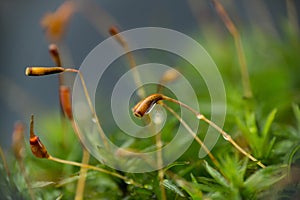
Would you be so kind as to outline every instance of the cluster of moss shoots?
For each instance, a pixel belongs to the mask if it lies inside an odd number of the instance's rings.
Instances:
[[[171,70],[161,76],[161,84],[159,85],[156,93],[146,96],[146,92],[142,88],[139,94],[141,101],[136,104],[132,109],[133,115],[140,118],[147,116],[155,104],[159,104],[167,110],[185,127],[187,131],[205,151],[217,169],[221,168],[220,164],[204,143],[191,128],[167,103],[174,103],[188,110],[194,114],[196,118],[203,121],[218,131],[223,137],[227,141],[238,151],[249,159],[254,162],[262,168],[265,168],[265,165],[245,150],[227,133],[220,127],[201,113],[182,102],[167,96],[162,93],[161,85],[166,84],[177,80],[176,72]],[[31,116],[30,125],[30,147],[33,155],[39,158],[44,158],[52,161],[70,165],[81,167],[76,193],[76,199],[83,199],[85,179],[87,170],[95,170],[121,179],[137,187],[143,188],[145,186],[117,172],[112,171],[99,167],[88,164],[90,156],[88,151],[83,142],[80,141],[80,129],[77,126],[73,118],[71,99],[71,92],[69,88],[63,84],[60,84],[59,92],[61,108],[66,118],[70,121],[75,132],[82,146],[83,152],[82,162],[75,162],[54,157],[47,150],[39,138],[34,132],[34,115]],[[27,67],[25,72],[27,76],[43,76],[55,74],[59,74],[69,72],[78,74],[83,87],[84,93],[90,109],[93,114],[99,129],[100,134],[105,145],[106,140],[90,98],[85,82],[84,78],[80,71],[76,69],[63,67],[58,48],[54,43],[49,46],[49,51],[56,65],[52,67],[47,67],[33,66]],[[234,38],[241,67],[241,73],[244,89],[244,97],[252,98],[252,94],[250,86],[246,63],[242,49],[240,37],[237,30],[225,11],[221,4],[216,1],[212,1],[218,13],[226,26]],[[136,66],[133,56],[129,50],[128,44],[116,27],[111,27],[109,31],[110,35],[114,37],[124,49],[129,52],[126,55],[132,69]],[[158,151],[158,176],[160,181],[161,199],[166,199],[166,195],[164,187],[162,183],[164,179],[165,173],[162,167],[162,158],[161,151]],[[139,73],[133,69],[134,80],[137,85],[141,83]],[[156,139],[158,149],[161,149],[162,145],[160,135]]]
[[[179,105],[193,113],[196,118],[205,122],[217,130],[222,135],[225,140],[229,142],[241,153],[261,167],[265,169],[265,165],[263,164],[240,146],[232,139],[232,137],[216,124],[200,113],[184,103],[160,93],[158,88],[158,93],[152,94],[144,98],[131,109],[135,117],[142,118],[147,116],[153,107],[157,104],[161,105],[178,119],[179,121],[194,138],[205,151],[217,168],[219,168],[220,164],[203,142],[189,126],[172,108],[168,106],[166,102],[174,103]],[[35,133],[33,129],[34,123],[34,118],[32,114],[30,124],[30,145],[33,155],[39,158],[45,158],[52,161],[81,167],[81,173],[86,173],[87,168],[88,169],[94,170],[109,174],[124,180],[138,187],[143,187],[143,185],[135,182],[135,181],[115,172],[112,172],[102,168],[88,165],[88,161],[89,153],[83,143],[81,141],[83,152],[83,162],[81,163],[60,159],[51,155]],[[73,72],[78,74],[82,83],[86,98],[90,108],[99,126],[100,126],[95,110],[93,108],[85,83],[83,76],[79,70],[71,68],[65,68],[61,66],[45,67],[33,66],[27,67],[25,72],[27,76],[44,76],[54,74],[69,72]],[[70,89],[67,87],[62,85],[60,88],[60,101],[63,112],[70,121],[72,123],[74,131],[80,141],[80,132],[73,118],[71,103]],[[161,78],[161,83],[165,83],[173,81],[177,78],[174,71],[170,70],[165,73]],[[118,33],[116,28],[112,26],[110,33],[119,41],[122,46],[127,47],[124,38]],[[60,63],[59,53],[57,48],[53,43],[49,48],[51,52],[58,64]],[[137,73],[134,80],[139,84],[139,76]],[[160,173],[160,178],[162,182],[164,175]],[[141,96],[142,96],[146,93],[142,91]],[[134,59],[130,55],[129,60]],[[104,144],[106,139],[102,137]],[[81,188],[84,187],[83,182],[81,184]]]

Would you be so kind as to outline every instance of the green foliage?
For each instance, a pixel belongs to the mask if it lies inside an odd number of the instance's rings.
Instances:
[[[244,195],[245,197],[249,197],[253,199],[252,196],[256,199],[260,197],[261,193],[267,189],[270,189],[270,187],[279,181],[283,179],[286,175],[286,166],[278,166],[274,165],[268,167],[264,169],[261,169],[257,171],[245,180],[244,185]],[[269,191],[269,192],[273,192],[272,191]],[[274,192],[276,192],[277,191],[273,191]]]
[[[1,198],[6,199],[25,199],[26,196],[28,196],[24,193],[28,192],[27,190],[23,191],[24,194],[19,190],[17,185],[16,183],[10,175],[8,174],[7,173],[3,164],[2,160],[0,160],[0,192]],[[21,179],[21,176],[20,177]]]
[[[270,128],[272,123],[273,123],[277,109],[274,109],[267,117],[265,122],[261,127],[253,112],[247,112],[245,118],[245,122],[243,123],[240,118],[237,118],[237,123],[252,151],[254,156],[260,159],[268,159],[276,139],[275,136],[271,137],[271,133]]]

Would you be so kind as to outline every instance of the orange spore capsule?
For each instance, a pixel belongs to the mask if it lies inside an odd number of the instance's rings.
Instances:
[[[121,46],[125,47],[126,46],[126,42],[124,38],[118,33],[120,33],[117,27],[116,26],[112,26],[111,28],[110,26],[109,33],[110,35],[115,37],[115,39],[119,42]]]
[[[112,26],[111,28],[110,26],[109,32],[111,36],[113,36],[119,33],[119,31],[116,26]]]
[[[69,87],[65,86],[61,86],[59,89],[60,98],[60,102],[64,113],[67,118],[71,120],[73,119],[72,106],[70,94],[71,93]]]
[[[63,66],[62,65],[61,59],[60,56],[58,49],[58,47],[54,44],[50,44],[49,47],[49,52],[55,64],[59,67]]]
[[[41,158],[49,158],[49,155],[45,147],[41,141],[40,141],[39,137],[35,136],[31,138],[30,139],[30,147],[32,152],[36,157]]]
[[[60,73],[65,71],[66,70],[62,67],[27,67],[25,71],[25,74],[28,76],[40,76],[54,74]]]
[[[142,117],[149,112],[157,102],[164,99],[164,96],[160,94],[154,94],[152,95],[147,97],[134,106],[133,110],[132,108],[133,114],[137,117]]]
[[[49,155],[46,149],[46,148],[40,140],[34,133],[33,128],[34,130],[34,117],[32,114],[30,124],[30,147],[32,152],[36,157],[41,158],[49,158]]]

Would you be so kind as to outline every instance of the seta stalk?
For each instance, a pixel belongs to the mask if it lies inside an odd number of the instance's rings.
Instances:
[[[265,168],[266,166],[261,163],[262,162],[258,160],[242,148],[233,140],[231,136],[213,122],[205,117],[205,116],[187,105],[179,101],[166,96],[161,94],[153,94],[140,101],[132,110],[133,112],[136,117],[142,117],[146,114],[149,113],[155,104],[159,103],[165,106],[168,110],[174,114],[177,119],[187,128],[184,124],[182,119],[174,112],[169,107],[162,103],[162,101],[167,101],[178,104],[179,105],[184,107],[193,113],[194,113],[197,118],[205,122],[211,126],[215,129],[222,135],[224,139],[231,143],[238,151],[247,157],[251,160],[257,163],[260,167]],[[204,146],[203,142],[201,141],[202,145]],[[195,138],[197,141],[196,137]]]

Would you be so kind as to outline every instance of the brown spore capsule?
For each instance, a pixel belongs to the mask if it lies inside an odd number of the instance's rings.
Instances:
[[[127,45],[125,39],[118,33],[120,33],[117,27],[116,26],[112,26],[111,28],[110,26],[109,33],[110,35],[115,37],[115,39],[119,42],[121,46],[125,47]]]
[[[112,26],[111,28],[110,26],[109,32],[111,36],[113,36],[119,33],[119,31],[117,27],[116,26]]]
[[[58,47],[54,44],[50,44],[49,47],[49,52],[55,64],[59,67],[63,66],[62,65],[60,55],[58,49]]]
[[[62,67],[27,67],[25,71],[25,74],[28,76],[39,76],[55,74],[60,73],[65,71],[66,70]]]
[[[60,98],[60,102],[64,113],[67,118],[71,120],[73,119],[72,107],[71,98],[71,93],[69,87],[65,86],[60,86],[59,90]]]
[[[157,102],[164,99],[164,96],[160,94],[154,94],[147,97],[134,106],[133,110],[133,114],[137,117],[142,117],[150,111]]]
[[[32,152],[36,157],[41,158],[49,158],[49,155],[46,149],[46,148],[40,140],[34,133],[34,117],[32,114],[30,124],[30,147]]]
[[[39,137],[35,136],[30,138],[30,147],[32,152],[36,157],[41,158],[49,158],[49,155],[45,147],[41,141],[40,141]]]

